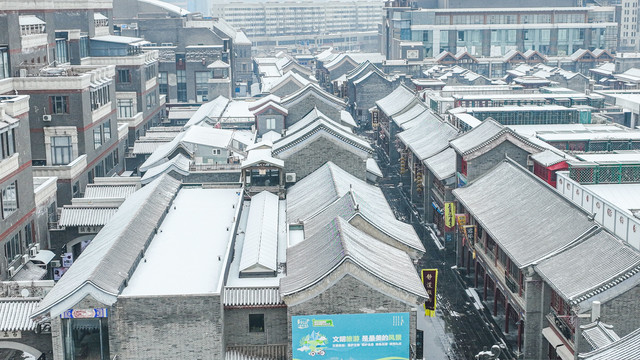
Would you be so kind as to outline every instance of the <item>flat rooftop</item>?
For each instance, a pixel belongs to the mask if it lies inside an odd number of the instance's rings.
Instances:
[[[235,226],[236,218],[242,199],[240,189],[198,189],[183,188],[179,192],[168,213],[131,278],[128,285],[119,296],[158,296],[212,294],[220,294],[223,275]]]

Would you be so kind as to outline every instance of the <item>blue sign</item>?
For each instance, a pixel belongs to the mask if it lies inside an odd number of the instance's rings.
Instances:
[[[377,313],[371,314],[315,315],[292,317],[292,351],[294,360],[314,359],[341,360],[363,359],[378,360],[392,359],[397,360],[409,359],[410,340],[409,313]]]

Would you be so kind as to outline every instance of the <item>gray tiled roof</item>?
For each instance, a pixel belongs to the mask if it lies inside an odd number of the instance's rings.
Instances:
[[[319,118],[305,127],[276,141],[273,145],[272,150],[273,154],[276,155],[294,147],[308,139],[313,138],[318,133],[323,132],[330,135],[343,142],[368,153],[373,153],[373,150],[368,142],[354,134],[346,130],[341,126],[336,124],[332,121]]]
[[[613,326],[598,321],[579,327],[582,329],[582,335],[593,348],[594,350],[603,347],[612,343],[620,339],[618,335],[614,332]]]
[[[331,162],[327,162],[326,164],[307,176],[287,190],[287,220],[289,224],[296,223],[303,221],[333,203],[352,189],[365,198],[378,196],[382,194],[379,188],[366,182],[352,175],[338,166]]]
[[[481,124],[451,141],[451,146],[460,153],[464,155],[487,142],[494,137],[500,134],[505,127],[492,119],[487,119],[481,123]]]
[[[438,180],[443,180],[455,175],[456,167],[456,152],[451,148],[447,148],[447,149],[439,153],[424,160],[424,163],[431,172],[435,175]]]
[[[521,142],[533,149],[528,151],[537,152],[545,149],[523,137],[510,128],[503,126],[491,118],[487,118],[478,126],[454,139],[450,143],[451,147],[464,156],[469,154],[501,137],[505,134],[509,134],[513,138],[517,139]]]
[[[117,296],[131,273],[147,243],[155,232],[177,192],[180,186],[179,181],[167,175],[163,175],[127,198],[118,211],[96,236],[80,256],[41,302],[33,316],[42,315],[57,304],[73,294],[85,285],[91,285],[106,295]]]
[[[427,298],[426,292],[413,265],[412,261],[407,253],[375,239],[354,227],[341,218],[337,217],[312,237],[292,247],[287,250],[287,276],[281,279],[280,286],[281,295],[285,296],[301,291],[313,285],[329,274],[345,261],[349,261],[376,277],[392,286],[421,297]]]
[[[403,126],[406,123],[418,117],[423,114],[427,110],[427,106],[421,101],[414,103],[411,107],[404,112],[398,115],[393,117],[393,121],[400,127],[404,129]]]
[[[604,230],[600,230],[595,234],[567,249],[551,257],[540,262],[536,267],[536,271],[564,298],[572,304],[581,302],[600,293],[609,291],[613,286],[625,281],[630,281],[634,284],[640,283],[640,276],[632,276],[640,272],[640,252],[623,243]]]
[[[568,160],[562,156],[551,150],[546,150],[539,153],[532,155],[531,158],[533,160],[544,166],[551,166],[559,163],[563,161]]]
[[[36,323],[30,319],[31,312],[37,307],[39,300],[32,298],[26,299],[13,298],[0,301],[0,331],[31,331],[35,329]]]
[[[524,267],[552,253],[574,241],[596,225],[588,218],[589,214],[556,192],[553,188],[519,165],[507,159],[465,187],[453,190],[455,196],[489,234],[520,268]]]
[[[622,360],[633,359],[640,359],[640,328],[623,337],[619,340],[612,343],[601,348],[588,353],[579,354],[578,358],[581,360],[609,360],[618,359]]]
[[[376,100],[376,104],[380,110],[381,110],[388,116],[392,116],[401,111],[406,107],[412,103],[415,97],[415,93],[405,86],[401,84],[395,90],[385,97],[377,101]]]
[[[65,227],[90,226],[100,226],[105,225],[118,210],[118,207],[97,208],[82,206],[66,206],[62,208],[59,223],[60,226]]]
[[[458,130],[449,124],[433,117],[428,119],[426,115],[424,121],[420,124],[402,132],[397,135],[400,140],[411,149],[411,150],[421,161],[438,153],[449,147],[449,141],[457,136]],[[427,114],[424,112],[422,116]]]
[[[126,198],[137,190],[138,186],[134,184],[135,185],[116,185],[94,184],[88,184],[85,189],[85,193],[84,198]]]
[[[319,213],[304,222],[304,227],[305,237],[310,237],[323,229],[326,224],[339,216],[349,222],[355,215],[359,214],[373,226],[390,237],[403,244],[420,252],[425,252],[425,248],[416,233],[412,225],[397,220],[386,200],[384,196],[381,192],[368,195],[366,198],[361,197],[356,191],[351,190],[337,201],[327,207]]]
[[[224,288],[224,306],[253,306],[257,307],[270,306],[284,305],[284,303],[281,299],[278,287],[267,287],[263,288]]]

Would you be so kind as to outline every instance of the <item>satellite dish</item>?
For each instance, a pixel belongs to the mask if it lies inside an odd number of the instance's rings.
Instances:
[[[30,291],[27,289],[25,288],[21,290],[21,293],[22,297],[26,297],[25,298],[30,296]]]

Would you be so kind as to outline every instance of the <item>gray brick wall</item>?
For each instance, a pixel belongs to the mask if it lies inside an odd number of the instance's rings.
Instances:
[[[293,172],[296,173],[298,181],[319,168],[330,160],[343,169],[355,176],[364,180],[366,176],[366,157],[362,157],[358,154],[347,150],[328,139],[320,138],[298,150],[294,154],[282,159],[285,160],[285,173]]]
[[[118,358],[131,360],[138,359],[212,359],[222,359],[224,355],[224,342],[223,335],[224,323],[219,295],[208,295],[204,296],[179,296],[169,297],[119,298],[114,312],[114,317],[110,318],[110,344],[111,358],[117,354]]]
[[[286,126],[288,127],[300,120],[311,111],[315,107],[324,114],[330,118],[336,121],[340,119],[340,110],[344,110],[343,106],[336,104],[328,104],[325,100],[315,97],[315,95],[310,95],[294,104],[290,104],[285,106],[288,110],[288,114],[286,118]]]
[[[64,353],[62,331],[62,321],[59,316],[52,317],[51,327],[52,331],[51,336],[53,356],[53,360],[64,360]],[[112,324],[113,308],[107,306],[96,300],[92,296],[88,295],[73,306],[73,309],[107,308],[108,308],[109,315],[110,347],[113,340],[114,332],[112,332]]]
[[[225,336],[226,344],[230,346],[245,345],[288,344],[287,307],[281,307],[279,308],[259,308],[237,309],[225,309]],[[249,314],[264,314],[264,320],[265,332],[249,332]]]
[[[478,157],[467,162],[467,178],[469,182],[484,174],[504,159],[506,154],[510,158],[526,168],[527,166],[527,158],[529,153],[509,141],[505,141],[486,153]]]
[[[301,89],[301,86],[296,83],[292,81],[290,81],[286,84],[285,84],[279,88],[275,91],[271,92],[271,93],[280,97],[284,97],[297,91]]]
[[[410,312],[410,335],[412,347],[415,347],[416,335],[417,313],[411,310],[413,307],[386,295],[368,286],[350,275],[347,275],[339,280],[331,287],[317,296],[300,304],[287,307],[288,333],[289,343],[291,343],[291,316],[323,314],[350,314],[373,313]],[[291,354],[289,354],[289,359],[291,360]]]
[[[622,337],[639,328],[640,328],[640,303],[638,300],[640,297],[640,287],[637,286],[612,300],[601,305],[601,321],[614,326],[615,332],[621,337]]]

